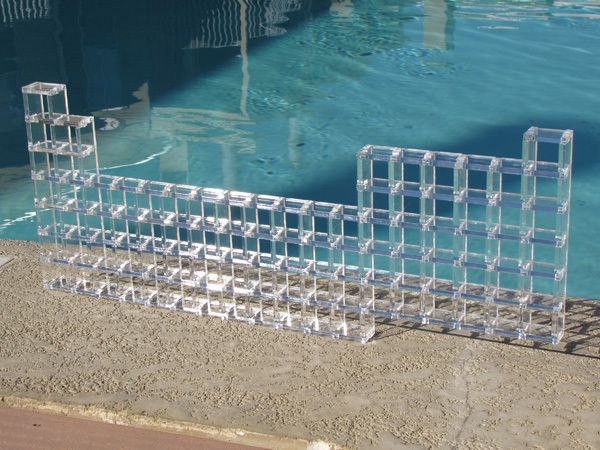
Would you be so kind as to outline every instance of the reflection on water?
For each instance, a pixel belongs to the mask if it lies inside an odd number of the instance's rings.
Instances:
[[[429,48],[436,48],[446,50],[453,48],[454,11],[455,7],[453,2],[449,2],[445,0],[426,0],[424,6],[424,47]]]
[[[195,29],[195,35],[183,49],[190,50],[202,48],[214,48],[240,46],[244,40],[265,37],[275,37],[283,34],[287,31],[281,26],[287,22],[289,13],[301,11],[303,7],[301,0],[287,0],[249,1],[239,0],[224,2],[210,14],[205,14],[203,10],[200,15],[191,14],[190,26]],[[190,6],[203,8],[200,3]]]
[[[15,22],[22,21],[26,21],[42,19],[49,19],[51,11],[50,0],[0,0],[0,26],[9,26]]]
[[[582,1],[551,1],[546,0],[520,1],[516,0],[502,1],[496,1],[466,0],[457,4],[457,17],[486,19],[498,21],[520,21],[533,18],[538,19],[549,19],[553,17],[579,17],[592,19],[596,19],[600,18],[600,1],[596,0]]]
[[[246,68],[248,42],[281,35],[290,28],[329,6],[329,2],[316,0],[207,0],[200,2],[193,0],[173,2],[166,7],[164,3],[154,0],[144,2],[111,0],[101,2],[33,0],[1,0],[0,49],[0,119],[1,141],[15,148],[23,148],[23,127],[21,123],[19,87],[31,81],[41,79],[69,84],[72,108],[83,113],[125,107],[141,100],[135,96],[146,83],[147,97],[154,98],[179,87],[184,83],[210,72],[240,53],[240,46],[244,49]],[[24,164],[27,159],[23,152],[14,151],[8,158],[3,156],[1,165]],[[100,122],[98,128],[108,130],[118,122],[107,124]]]
[[[188,58],[200,57],[194,51],[234,50],[229,61],[221,61],[219,80],[190,81],[192,87],[171,95],[153,91],[154,79],[144,83],[151,87],[135,90],[134,97],[139,101],[117,108],[92,110],[93,114],[107,124],[99,129],[112,130],[111,138],[104,136],[111,145],[103,145],[103,161],[108,168],[113,167],[112,160],[118,160],[121,174],[124,166],[138,164],[140,157],[159,161],[153,169],[162,180],[214,185],[240,189],[258,185],[257,189],[282,189],[277,186],[262,186],[256,181],[250,179],[261,173],[269,177],[278,177],[275,172],[266,168],[272,161],[297,169],[311,165],[313,157],[305,151],[307,137],[314,131],[305,119],[310,103],[327,97],[330,84],[359,80],[368,74],[370,63],[355,58],[402,49],[409,42],[403,31],[406,23],[414,19],[415,2],[363,2],[358,6],[347,0],[328,2],[328,10],[316,9],[327,14],[339,26],[308,27],[297,33],[297,43],[306,50],[281,61],[267,61],[261,65],[252,65],[250,47],[259,52],[262,38],[282,35],[281,24],[293,21],[284,14],[307,12],[307,4],[294,1],[262,2],[260,8],[250,2],[239,0],[223,4],[218,11],[207,15],[202,22],[195,24],[192,41],[183,48]],[[453,48],[453,8],[444,0],[426,0],[425,6],[426,17],[420,39],[425,47],[442,50]],[[277,131],[264,129],[259,122],[266,117],[272,119],[280,118]],[[280,151],[274,154],[264,146],[265,135],[279,143]],[[348,20],[365,24],[357,37],[356,30],[345,25]],[[256,27],[256,22],[261,20],[269,26]],[[95,88],[106,99],[108,94],[101,89]],[[144,147],[131,152],[142,141]]]
[[[157,0],[144,2],[109,0],[101,2],[46,0],[0,0],[0,135],[4,148],[1,166],[26,165],[19,87],[36,79],[68,83],[73,110],[95,115],[103,149],[104,166],[121,168],[157,159],[157,176],[174,181],[202,181],[189,172],[200,152],[222,160],[219,170],[225,185],[235,187],[246,165],[237,155],[255,154],[265,136],[272,138],[270,131],[256,125],[256,119],[282,117],[276,134],[283,149],[270,157],[296,168],[302,166],[307,134],[315,131],[302,119],[310,103],[331,97],[331,83],[352,83],[368,76],[378,62],[367,57],[381,53],[397,59],[396,67],[415,78],[455,70],[453,63],[432,52],[454,50],[457,18],[490,23],[490,28],[503,28],[505,22],[568,16],[599,17],[600,2],[503,1],[498,2],[431,0],[418,1],[366,0],[182,0],[165,6]],[[253,67],[251,53],[258,52],[267,42],[312,19],[316,24],[296,33],[294,53],[276,63],[263,59]],[[191,84],[195,86],[189,98],[174,96]],[[223,75],[212,83],[210,73],[218,70]],[[323,27],[316,18],[328,15]],[[413,23],[422,17],[419,28]],[[255,161],[264,161],[264,154]]]
[[[406,37],[404,30],[407,25],[422,15],[421,45],[422,49],[451,50],[454,46],[455,17],[500,20],[568,14],[551,2],[453,2],[445,0],[406,1],[348,0],[187,0],[174,2],[167,8],[157,0],[144,2],[111,0],[100,2],[45,0],[0,0],[0,120],[0,138],[11,151],[3,155],[1,165],[26,164],[27,156],[22,150],[24,141],[19,90],[20,86],[38,79],[69,83],[72,109],[84,113],[92,113],[99,118],[98,129],[107,133],[126,130],[122,144],[134,144],[135,140],[162,138],[162,143],[152,142],[124,155],[124,147],[114,151],[120,161],[106,160],[107,166],[137,162],[163,150],[166,137],[174,152],[187,147],[189,142],[204,142],[208,147],[221,144],[228,159],[235,158],[231,153],[253,153],[257,145],[252,128],[252,111],[284,113],[288,124],[288,161],[295,167],[301,163],[302,127],[297,118],[306,103],[327,94],[319,90],[319,84],[362,78],[370,69],[356,58],[407,47],[414,53],[417,42]],[[277,87],[262,73],[263,67],[252,68],[250,51],[306,21],[327,13],[333,26],[303,30],[300,42],[307,49],[294,64],[293,79],[285,62],[268,70],[283,70],[277,75],[287,79]],[[190,105],[165,104],[165,95],[231,63],[239,60],[239,78],[218,87],[220,104],[198,101]],[[580,14],[593,14],[599,6],[594,2],[580,2]],[[261,80],[251,77],[254,69],[261,73]],[[224,179],[235,179],[235,173],[223,173]],[[240,107],[230,108],[234,100]],[[170,167],[171,162],[159,166]]]

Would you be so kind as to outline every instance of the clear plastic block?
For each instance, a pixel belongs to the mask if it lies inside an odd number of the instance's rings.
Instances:
[[[557,343],[564,334],[573,131],[530,128],[524,135],[521,159],[461,154],[394,147],[366,146],[357,153],[357,205],[343,205],[112,176],[99,173],[93,117],[70,115],[65,85],[34,83],[23,88],[25,115],[38,230],[42,247],[44,285],[49,288],[264,325],[365,343],[375,334],[375,317],[418,322],[508,337]]]

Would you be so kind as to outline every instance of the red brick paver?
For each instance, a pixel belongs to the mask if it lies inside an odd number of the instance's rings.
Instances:
[[[197,437],[105,423],[89,420],[12,408],[0,408],[0,449],[21,450],[69,450],[73,449],[96,450],[118,449],[123,450],[186,450],[191,449],[214,450],[249,450],[257,448],[248,446],[217,441]]]

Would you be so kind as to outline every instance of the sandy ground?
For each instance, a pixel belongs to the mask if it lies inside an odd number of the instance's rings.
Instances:
[[[559,347],[511,344],[494,340],[477,339],[438,329],[429,331],[399,324],[380,324],[374,341],[364,345],[334,340],[109,301],[42,290],[35,244],[0,240],[0,254],[16,257],[0,269],[0,395],[52,401],[162,419],[168,419],[311,440],[319,439],[354,448],[600,448],[600,302],[574,300],[569,308],[569,336]]]
[[[0,407],[0,449],[13,450],[61,450],[70,449],[105,450],[113,449],[132,450],[257,450],[257,447],[251,447],[188,436],[110,424],[89,420],[78,419],[59,415],[47,414],[29,410]]]

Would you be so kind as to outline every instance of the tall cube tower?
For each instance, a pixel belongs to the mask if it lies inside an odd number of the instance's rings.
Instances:
[[[74,248],[82,247],[86,234],[86,197],[93,188],[94,179],[98,172],[98,162],[94,121],[92,116],[70,115],[66,85],[62,84],[35,82],[22,88],[27,136],[32,178],[34,182],[34,200],[36,209],[37,229],[43,248],[42,259],[44,263],[44,284],[49,287],[57,283],[61,288],[66,279],[62,274],[69,271],[53,269],[51,262],[58,253],[72,252]]]

